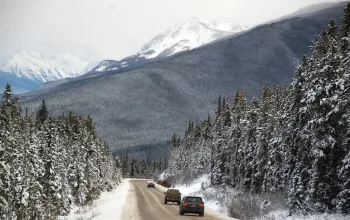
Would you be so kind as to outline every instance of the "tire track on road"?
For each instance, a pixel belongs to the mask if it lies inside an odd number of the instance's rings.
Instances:
[[[136,181],[135,181],[130,182],[134,185],[136,197],[137,197],[137,204],[140,215],[140,218],[143,220],[152,220],[152,219],[157,220],[161,220],[163,219],[156,217],[158,216],[154,216],[155,212],[151,206],[150,208],[150,203],[146,196],[141,192],[140,188],[136,183]]]
[[[150,198],[154,201],[154,206],[157,206],[162,210],[167,213],[167,219],[179,220],[181,220],[174,215],[176,213],[173,213],[170,211],[165,207],[164,208],[164,203],[163,205],[160,199],[159,201],[159,197],[158,197],[154,194],[149,191],[155,191],[153,190],[149,190],[146,188],[146,184],[147,183],[143,182],[144,183],[143,185],[141,181],[138,185],[143,194],[148,194]]]

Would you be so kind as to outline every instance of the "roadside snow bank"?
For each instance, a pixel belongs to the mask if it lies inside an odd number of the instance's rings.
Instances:
[[[117,220],[121,219],[123,208],[127,198],[131,184],[129,183],[129,179],[123,179],[121,183],[113,190],[109,192],[105,192],[101,194],[101,197],[90,206],[82,208],[74,208],[69,216],[62,216],[57,219],[59,220],[89,220],[87,219],[102,220],[113,219]]]
[[[205,204],[205,206],[216,212],[227,214],[224,207],[220,206],[217,196],[215,199],[214,194],[218,193],[212,188],[209,188],[210,182],[209,175],[205,175],[190,184],[186,185],[175,185],[175,188],[179,189],[182,194],[185,195],[201,196],[204,200]]]

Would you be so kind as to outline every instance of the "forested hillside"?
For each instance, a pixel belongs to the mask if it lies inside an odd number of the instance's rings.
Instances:
[[[168,178],[185,181],[189,181],[203,174],[209,173],[211,184],[215,186],[220,186],[224,185],[241,190],[247,193],[264,194],[280,191],[285,192],[289,208],[293,213],[336,212],[350,214],[350,62],[350,2],[346,7],[341,26],[337,26],[333,20],[326,26],[312,44],[312,52],[301,59],[301,64],[296,70],[293,82],[289,87],[284,88],[276,86],[270,88],[266,85],[260,97],[255,97],[248,103],[242,91],[237,91],[232,102],[219,97],[216,115],[197,124],[190,122],[184,137],[174,136],[172,149],[167,172]]]
[[[118,162],[113,157],[107,146],[96,136],[92,119],[70,115],[51,118],[47,109],[44,100],[35,120],[28,117],[23,117],[17,103],[17,99],[12,96],[12,87],[8,84],[3,95],[0,110],[0,219],[6,220],[11,219],[46,219],[56,219],[58,215],[64,215],[69,213],[73,205],[83,206],[98,198],[102,191],[110,190],[120,181],[121,175]]]

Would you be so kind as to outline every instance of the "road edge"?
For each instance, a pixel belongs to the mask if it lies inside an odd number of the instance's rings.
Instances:
[[[137,204],[137,199],[134,186],[130,181],[134,179],[123,179],[123,181],[127,181],[129,186],[127,195],[126,200],[126,201],[123,206],[121,215],[121,219],[140,220],[141,220],[139,210]]]

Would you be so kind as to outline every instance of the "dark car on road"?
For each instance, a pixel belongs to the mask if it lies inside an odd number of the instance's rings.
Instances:
[[[151,188],[149,187],[154,188],[155,188],[155,184],[152,182],[148,182],[147,184],[147,188]]]
[[[184,196],[182,200],[180,206],[179,214],[182,215],[186,214],[184,213],[199,214],[199,216],[204,216],[204,203],[201,197],[189,196]]]
[[[165,192],[164,193],[165,195],[164,200],[164,204],[167,204],[169,202],[177,202],[179,206],[180,205],[181,199],[181,194],[178,189],[169,189]]]

